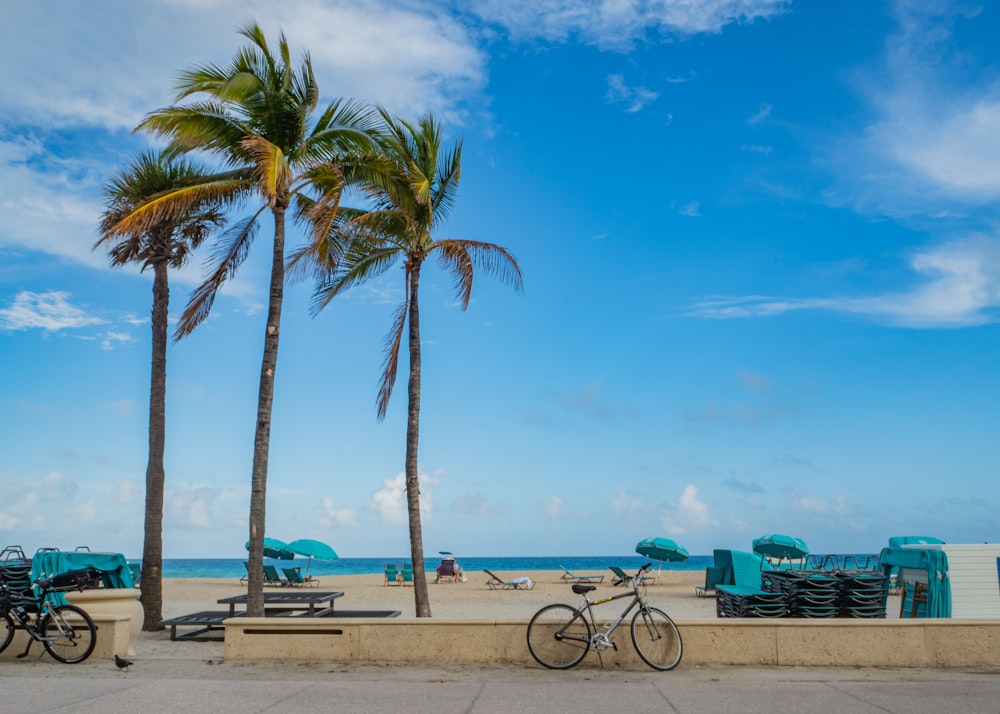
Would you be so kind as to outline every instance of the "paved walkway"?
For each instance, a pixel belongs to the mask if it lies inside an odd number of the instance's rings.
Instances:
[[[785,668],[762,669],[745,667],[681,669],[669,673],[584,667],[562,673],[522,666],[486,667],[457,665],[418,667],[391,665],[311,663],[239,664],[212,660],[144,660],[121,672],[108,661],[65,666],[41,660],[0,663],[0,714],[63,712],[70,714],[113,714],[174,713],[252,714],[259,712],[475,712],[648,712],[768,714],[795,713],[865,714],[869,713],[932,714],[955,711],[965,714],[1000,714],[1000,670],[912,670]]]

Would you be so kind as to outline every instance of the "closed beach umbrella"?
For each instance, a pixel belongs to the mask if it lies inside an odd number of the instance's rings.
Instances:
[[[299,539],[288,544],[286,547],[295,553],[306,557],[309,559],[307,563],[307,576],[313,558],[326,561],[335,560],[339,557],[332,547],[320,541],[311,539]]]
[[[295,554],[286,543],[278,539],[272,538],[264,538],[263,544],[264,548],[263,557],[284,560],[294,560]],[[248,551],[251,543],[247,541],[245,547]]]
[[[773,534],[760,537],[753,541],[753,551],[758,554],[775,558],[787,558],[791,560],[799,560],[809,556],[809,549],[807,545],[802,539],[780,534]]]

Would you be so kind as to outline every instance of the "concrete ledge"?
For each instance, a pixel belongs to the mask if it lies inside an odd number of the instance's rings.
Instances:
[[[103,614],[91,615],[97,628],[97,637],[95,648],[88,661],[94,659],[112,659],[115,654],[125,656],[128,652],[131,618],[127,615]],[[0,655],[0,660],[16,660],[16,656],[22,653],[29,638],[23,630],[16,630],[12,642]],[[29,654],[30,659],[38,656],[47,657],[41,643],[33,642]]]
[[[1000,659],[1000,621],[938,620],[905,621],[889,620],[791,620],[718,619],[678,622],[685,649],[681,667],[703,665],[942,667],[995,666]],[[224,659],[245,661],[270,660],[371,661],[411,663],[514,663],[535,664],[526,646],[526,621],[407,620],[364,619],[338,620],[330,618],[307,620],[241,617],[225,620]],[[626,623],[613,636],[619,650],[602,653],[605,666],[644,666],[634,653]],[[590,652],[587,659],[596,664],[596,656]]]

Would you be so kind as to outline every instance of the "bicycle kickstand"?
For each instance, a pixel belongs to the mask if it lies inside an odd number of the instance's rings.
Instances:
[[[19,659],[26,657],[28,654],[32,644],[34,640],[30,637],[29,637],[24,651],[15,657]]]

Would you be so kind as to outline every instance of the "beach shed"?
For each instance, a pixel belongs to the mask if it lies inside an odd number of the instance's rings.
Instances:
[[[932,551],[939,551],[947,557],[948,578],[951,586],[951,618],[976,619],[1000,619],[1000,544],[928,544],[920,547]]]

